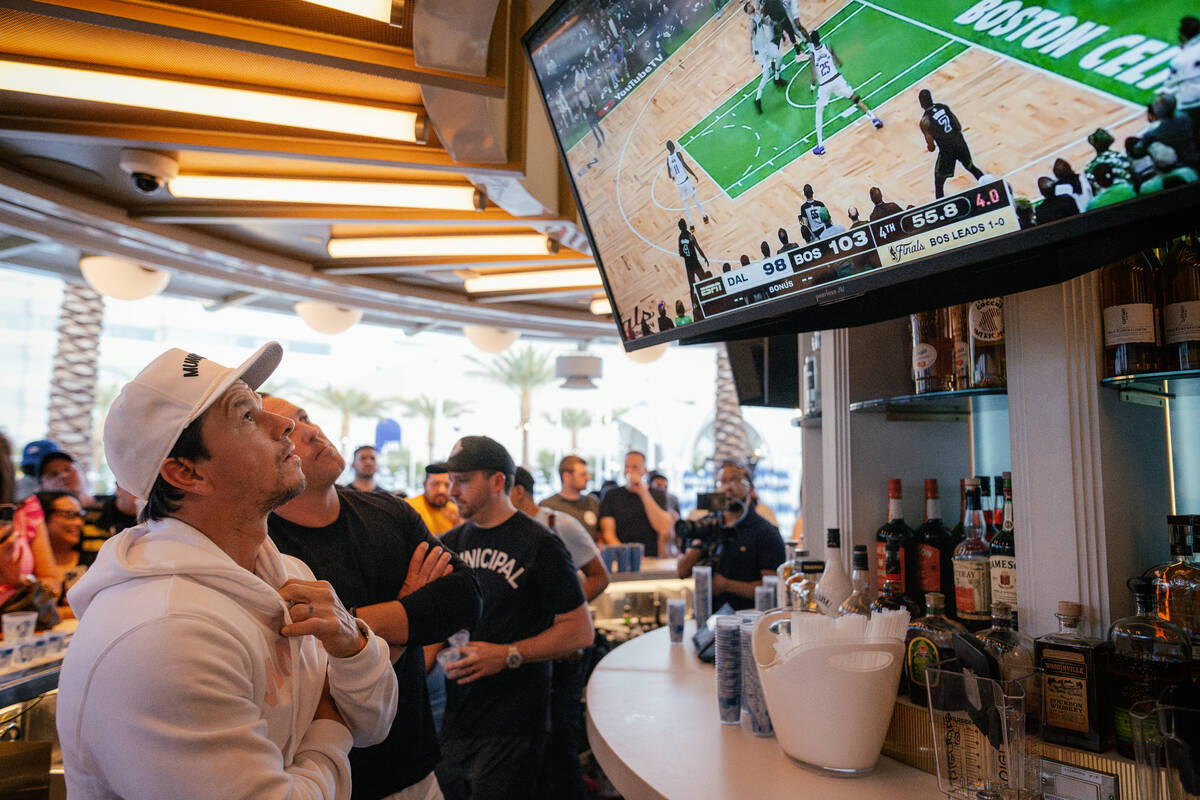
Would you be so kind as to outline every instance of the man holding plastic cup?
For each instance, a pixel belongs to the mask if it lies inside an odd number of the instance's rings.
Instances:
[[[304,490],[304,474],[290,438],[293,421],[264,410],[255,390],[279,364],[283,349],[273,341],[235,369],[180,349],[167,350],[126,385],[110,409],[104,428],[105,457],[119,484],[147,501],[142,524],[122,531],[105,544],[91,568],[68,593],[80,622],[64,660],[59,683],[57,719],[68,793],[73,798],[350,797],[349,749],[382,741],[394,718],[398,693],[386,643],[347,611],[328,583],[317,581],[301,561],[282,555],[267,536],[267,514]]]
[[[463,657],[447,665],[447,708],[442,733],[443,758],[437,769],[438,780],[448,800],[540,797],[537,781],[546,746],[550,685],[550,662],[593,643],[591,617],[571,558],[559,537],[513,507],[510,497],[516,467],[504,446],[486,436],[469,436],[457,441],[445,466],[451,477],[451,493],[466,523],[444,534],[441,541],[474,568],[483,596],[482,614],[470,632],[471,642],[459,649]]]
[[[602,544],[613,545],[636,542],[644,544],[646,557],[666,557],[669,553],[674,524],[679,516],[667,509],[668,502],[665,494],[648,486],[646,482],[647,472],[644,454],[631,450],[625,457],[625,486],[612,488],[604,494],[600,504],[600,527]]]

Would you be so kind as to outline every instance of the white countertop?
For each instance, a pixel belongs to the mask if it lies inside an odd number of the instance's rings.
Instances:
[[[656,799],[701,800],[724,798],[843,800],[934,800],[942,798],[935,777],[882,756],[874,772],[857,778],[826,777],[800,766],[784,754],[774,738],[756,738],[739,726],[723,726],[718,719],[713,666],[697,660],[690,641],[695,626],[688,620],[684,644],[670,645],[666,626],[620,645],[605,657],[595,669],[587,687],[588,738],[601,767],[626,800]]]

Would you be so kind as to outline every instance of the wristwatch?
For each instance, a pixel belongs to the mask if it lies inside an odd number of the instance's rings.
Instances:
[[[505,661],[505,666],[510,669],[515,669],[521,666],[523,662],[522,656],[515,644],[509,644],[508,651]]]

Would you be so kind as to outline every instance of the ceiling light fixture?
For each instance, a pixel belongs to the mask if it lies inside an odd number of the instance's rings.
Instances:
[[[100,72],[89,70],[0,60],[0,90],[161,110],[410,142],[424,142],[424,124],[422,115],[412,110],[380,107],[191,83],[179,81]]]
[[[643,364],[652,363],[662,356],[667,348],[668,343],[664,343],[649,347],[631,351],[626,351],[626,356],[631,360],[637,363]]]
[[[361,258],[378,257],[392,258],[446,256],[506,256],[545,255],[549,253],[548,237],[541,233],[462,236],[416,236],[331,239],[327,246],[329,256],[336,258],[357,257]]]
[[[171,277],[171,272],[144,266],[128,259],[108,256],[88,256],[80,259],[78,266],[86,282],[95,290],[105,296],[122,300],[138,300],[163,292]]]
[[[166,183],[172,195],[179,198],[267,202],[394,207],[453,210],[480,210],[479,190],[471,185],[450,185],[407,183],[394,183],[293,178],[192,175],[180,175]]]
[[[307,0],[307,2],[345,12],[377,20],[386,23],[390,23],[392,18],[392,0]]]
[[[483,275],[466,279],[464,285],[467,292],[471,294],[493,292],[550,290],[555,289],[594,289],[602,286],[599,271],[593,267],[553,270],[541,270]]]
[[[318,332],[331,335],[339,334],[347,330],[359,321],[363,315],[363,310],[344,307],[320,301],[307,300],[294,303],[294,309],[309,327]]]
[[[600,316],[612,315],[612,309],[610,301],[605,297],[600,297],[592,300],[590,304],[590,312],[595,315]]]
[[[467,339],[476,347],[485,352],[495,354],[504,351],[520,337],[520,332],[487,326],[463,326],[463,332]]]

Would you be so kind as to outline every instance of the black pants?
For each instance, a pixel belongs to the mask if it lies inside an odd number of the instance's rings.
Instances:
[[[550,704],[551,727],[543,764],[542,783],[546,800],[584,800],[586,795],[579,755],[583,738],[583,715],[582,696],[585,680],[584,661],[580,659],[561,659],[553,662]]]
[[[441,744],[442,758],[436,768],[437,778],[446,800],[527,800],[538,795],[537,787],[531,785],[531,777],[539,775],[546,744],[546,734],[541,733],[518,736],[491,736],[443,738]]]

